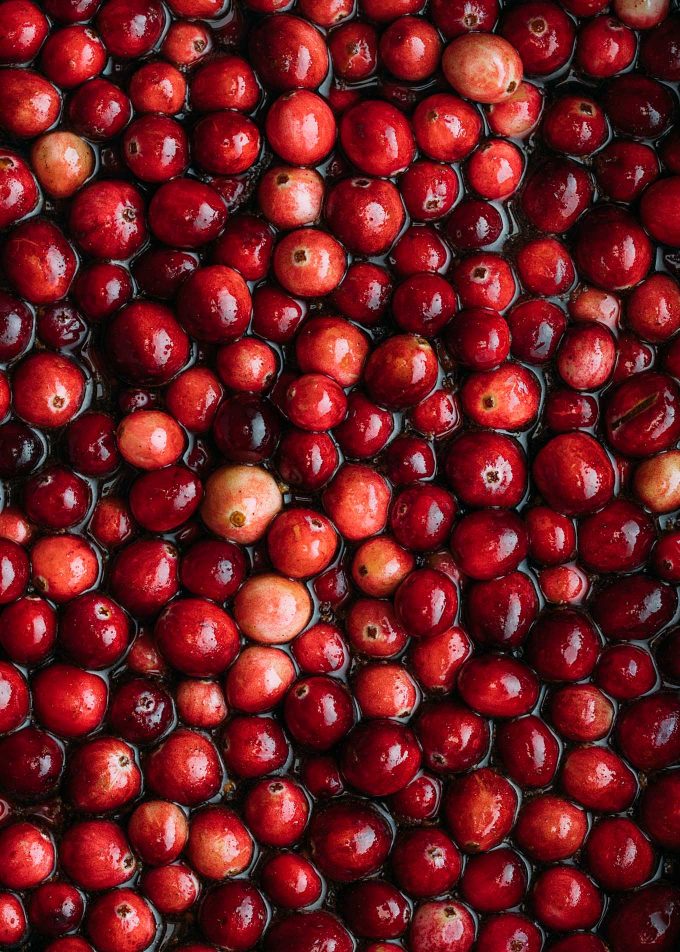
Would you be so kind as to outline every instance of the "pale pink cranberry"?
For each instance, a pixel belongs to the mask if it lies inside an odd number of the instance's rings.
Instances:
[[[186,853],[190,865],[199,875],[212,879],[218,880],[237,875],[248,867],[253,856],[254,844],[249,833],[235,812],[225,807],[210,806],[191,816]]]
[[[95,160],[93,150],[84,138],[72,132],[62,131],[49,132],[35,141],[31,149],[31,163],[36,176],[45,191],[56,198],[67,198],[74,194],[87,180],[93,172]]]
[[[249,638],[259,643],[268,644],[279,644],[289,642],[299,634],[308,623],[312,612],[312,603],[308,590],[302,583],[274,573],[266,573],[249,578],[242,586],[236,596],[234,603],[234,615],[241,631]]]
[[[498,35],[487,33],[470,33],[457,37],[447,46],[442,59],[442,67],[447,80],[460,95],[479,102],[493,104],[509,99],[517,90],[523,78],[523,66],[519,54],[509,42]]]
[[[252,466],[239,465],[222,467],[213,472],[205,485],[205,495],[201,510],[201,515],[208,528],[221,538],[247,545],[256,541],[264,535],[269,524],[282,507],[283,502],[281,492],[274,478],[263,468]]]

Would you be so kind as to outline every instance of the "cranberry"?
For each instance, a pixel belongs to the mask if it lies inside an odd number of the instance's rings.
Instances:
[[[557,769],[560,750],[557,739],[542,720],[535,714],[504,723],[499,729],[497,740],[500,757],[508,776],[524,789],[540,788],[546,786],[552,781]]]
[[[458,37],[445,49],[442,65],[446,78],[456,91],[470,99],[484,103],[502,102],[514,93],[523,77],[523,66],[519,54],[508,42],[501,37],[486,33],[468,33]]]
[[[680,936],[680,895],[674,887],[661,883],[651,885],[631,894],[622,902],[617,903],[610,913],[606,926],[607,939],[614,952],[627,952],[631,947],[631,936],[643,936],[644,945],[650,950],[670,950]]]
[[[580,871],[566,866],[556,866],[540,873],[533,886],[532,900],[535,913],[539,921],[546,927],[560,931],[579,928],[591,928],[600,918],[603,907],[602,896],[591,880]]]

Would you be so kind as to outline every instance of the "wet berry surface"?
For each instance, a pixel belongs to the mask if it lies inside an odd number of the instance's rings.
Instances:
[[[671,952],[680,950],[680,170],[680,12],[667,0],[204,0],[0,0],[0,948],[55,952]]]

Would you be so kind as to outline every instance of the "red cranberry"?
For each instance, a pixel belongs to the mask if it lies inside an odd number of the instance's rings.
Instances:
[[[506,772],[511,779],[524,789],[540,788],[546,786],[552,781],[557,769],[560,751],[556,738],[541,719],[534,714],[505,723],[499,728],[497,738],[498,751]]]

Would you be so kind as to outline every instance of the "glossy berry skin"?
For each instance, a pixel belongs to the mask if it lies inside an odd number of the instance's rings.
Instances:
[[[675,126],[680,20],[671,0],[240,0],[0,0],[0,389],[0,947],[74,952],[398,952],[676,952],[680,942],[680,894],[673,878],[680,841],[680,634],[677,587],[680,582],[680,137]]]

